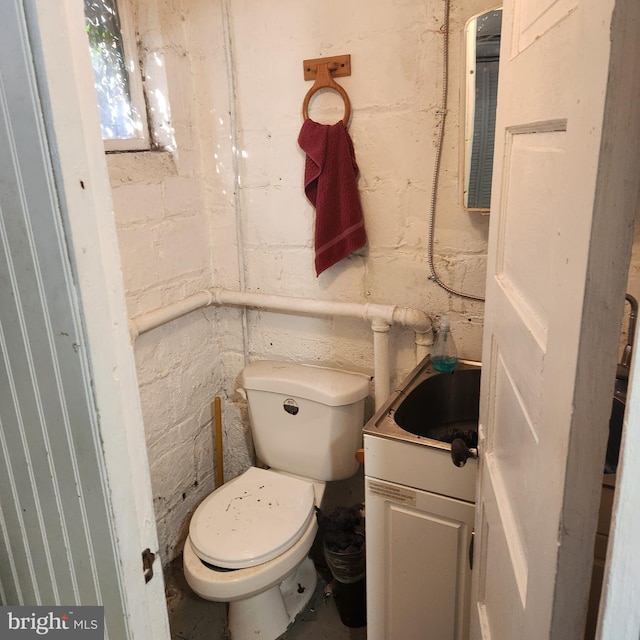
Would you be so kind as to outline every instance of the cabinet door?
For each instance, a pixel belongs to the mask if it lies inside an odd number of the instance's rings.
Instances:
[[[474,504],[368,477],[366,483],[367,595],[367,634],[369,640],[464,640],[468,634],[468,611],[471,576],[469,551],[474,519]]]

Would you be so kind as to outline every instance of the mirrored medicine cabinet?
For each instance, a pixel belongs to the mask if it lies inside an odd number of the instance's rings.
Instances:
[[[463,200],[465,209],[488,212],[490,207],[498,79],[502,13],[502,9],[498,8],[475,16],[468,21],[465,28],[466,46],[466,58],[465,73],[466,81]]]

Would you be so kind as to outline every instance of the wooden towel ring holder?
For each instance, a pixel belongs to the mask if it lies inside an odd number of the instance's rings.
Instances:
[[[322,89],[328,88],[336,91],[341,95],[345,106],[343,122],[347,128],[351,115],[351,106],[349,98],[344,88],[333,80],[332,73],[340,70],[340,65],[336,62],[330,61],[330,59],[319,59],[315,61],[305,61],[305,64],[309,62],[315,62],[314,66],[316,70],[316,77],[313,85],[304,98],[302,109],[303,117],[305,121],[309,119],[309,115],[308,110],[310,101],[313,95]],[[338,75],[348,75],[343,72]]]

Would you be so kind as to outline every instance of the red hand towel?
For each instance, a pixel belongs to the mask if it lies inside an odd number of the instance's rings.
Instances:
[[[365,244],[367,240],[359,194],[356,182],[358,170],[352,141],[342,121],[332,125],[323,125],[308,119],[303,124],[297,141],[306,155],[304,184],[307,197],[316,208],[315,231],[315,266],[317,275]]]

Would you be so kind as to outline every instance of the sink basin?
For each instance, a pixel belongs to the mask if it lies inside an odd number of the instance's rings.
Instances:
[[[461,360],[452,372],[436,372],[428,355],[409,375],[399,389],[395,391],[365,426],[363,433],[391,439],[405,441],[450,451],[452,440],[460,437],[468,447],[477,447],[477,437],[481,368],[481,362]],[[609,434],[604,473],[615,474],[617,469],[627,394],[617,392],[614,396],[609,426]]]
[[[445,373],[435,372],[417,385],[402,401],[395,412],[394,419],[398,426],[415,435],[449,443],[460,436],[468,446],[477,446],[477,435],[481,368],[466,368]]]
[[[393,439],[408,441],[427,446],[450,450],[452,440],[460,437],[468,447],[476,447],[480,388],[481,364],[474,361],[460,360],[452,372],[440,372],[434,369],[428,355],[392,395],[365,427],[365,433]]]

